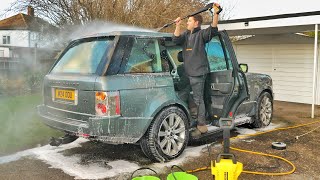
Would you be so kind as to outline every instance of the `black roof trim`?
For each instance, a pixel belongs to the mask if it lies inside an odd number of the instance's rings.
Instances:
[[[257,21],[268,20],[277,19],[286,18],[301,17],[305,16],[320,15],[320,11],[315,11],[311,12],[306,12],[290,14],[273,15],[269,16],[255,17],[249,18],[237,19],[227,20],[219,21],[219,24],[224,24],[235,23],[244,22]]]

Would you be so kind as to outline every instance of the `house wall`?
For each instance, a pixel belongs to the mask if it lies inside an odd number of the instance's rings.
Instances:
[[[3,57],[10,57],[9,48],[5,47],[0,47],[0,58]]]
[[[0,46],[14,46],[25,47],[29,47],[29,31],[25,30],[1,30],[0,33]],[[10,36],[10,44],[3,44],[3,36]]]

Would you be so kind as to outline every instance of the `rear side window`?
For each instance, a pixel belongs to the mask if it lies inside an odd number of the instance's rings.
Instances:
[[[66,51],[52,70],[51,73],[65,73],[88,74],[92,74],[96,73],[98,67],[101,62],[106,58],[105,54],[108,53],[113,46],[113,39],[98,39],[94,38],[96,39],[85,41],[81,41],[77,43],[72,46]]]
[[[222,71],[230,69],[232,69],[231,63],[227,61],[230,61],[230,57],[227,51],[226,52],[226,56],[225,56],[222,45],[220,41],[219,36],[216,36],[212,38],[212,40],[208,43],[206,44],[206,48],[208,60],[209,62],[210,72]]]
[[[155,39],[149,39],[135,38],[134,41],[133,46],[129,55],[127,63],[125,67],[125,73],[153,73],[162,72],[162,67],[160,55],[159,45],[157,40]]]

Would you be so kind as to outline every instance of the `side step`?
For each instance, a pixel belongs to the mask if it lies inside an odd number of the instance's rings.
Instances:
[[[223,131],[220,127],[209,125],[207,125],[208,129],[208,132],[200,135],[200,136],[193,137],[190,135],[191,140],[198,140],[205,137],[210,136]],[[235,127],[238,126],[249,123],[252,123],[252,117],[241,117],[243,118],[238,118],[234,120],[235,122]],[[192,128],[188,131],[190,131],[194,130],[194,128]]]
[[[58,146],[62,144],[67,144],[72,142],[76,140],[77,138],[78,140],[78,136],[68,135],[70,134],[65,134],[65,136],[59,138],[51,137],[50,141],[49,142],[50,145],[53,146]]]

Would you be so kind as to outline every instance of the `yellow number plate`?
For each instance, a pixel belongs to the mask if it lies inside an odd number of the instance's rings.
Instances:
[[[61,99],[65,100],[74,101],[75,99],[75,91],[73,90],[68,90],[56,89],[55,92],[55,98],[57,99]]]

